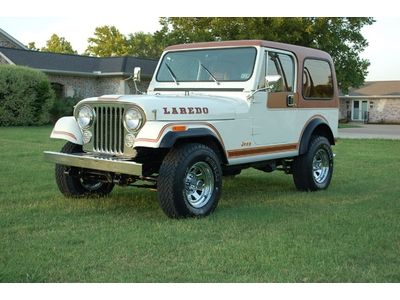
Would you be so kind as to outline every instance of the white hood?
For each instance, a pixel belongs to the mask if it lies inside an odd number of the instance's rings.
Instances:
[[[230,98],[226,97],[194,95],[187,96],[167,95],[107,95],[97,98],[90,98],[85,100],[91,101],[95,100],[107,102],[120,103],[131,103],[140,106],[146,114],[147,120],[168,121],[181,121],[204,120],[221,120],[236,119],[237,115],[248,111],[248,103],[244,100],[236,98]]]

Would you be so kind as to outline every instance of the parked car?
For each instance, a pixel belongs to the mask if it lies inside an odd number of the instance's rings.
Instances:
[[[333,62],[329,54],[319,50],[281,43],[256,40],[231,41],[185,44],[168,47],[164,52],[145,95],[106,95],[82,100],[75,106],[74,116],[59,118],[50,136],[68,141],[60,152],[44,152],[45,159],[56,164],[56,180],[59,190],[67,197],[105,196],[110,193],[115,185],[157,188],[159,204],[166,215],[173,218],[199,216],[206,216],[215,210],[221,195],[222,179],[224,175],[238,175],[242,169],[251,167],[267,172],[280,170],[292,175],[297,189],[305,191],[315,191],[325,189],[329,186],[333,172],[333,155],[331,147],[335,142],[338,124],[338,90]],[[140,69],[135,67],[134,77],[135,85],[140,79]]]

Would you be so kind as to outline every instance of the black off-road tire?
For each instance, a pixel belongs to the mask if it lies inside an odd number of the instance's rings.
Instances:
[[[297,157],[294,161],[292,167],[294,183],[297,189],[303,191],[314,191],[326,189],[330,184],[333,172],[333,155],[330,143],[326,137],[320,136],[313,136],[310,143],[307,153]]]
[[[166,215],[171,218],[194,217],[203,217],[208,215],[214,211],[220,198],[222,183],[222,173],[220,159],[213,150],[205,145],[196,143],[191,143],[187,144],[183,144],[171,150],[164,159],[160,168],[157,186],[158,190],[158,198],[160,206]],[[204,204],[199,200],[204,199]],[[199,202],[197,203],[197,196]]]
[[[68,175],[65,171],[69,168],[68,166],[56,164],[55,169],[55,177],[57,185],[61,193],[65,196],[70,198],[87,197],[102,197],[108,195],[112,190],[114,186],[114,183],[94,182],[86,182],[82,179],[75,176]],[[68,142],[67,142],[61,150],[62,153],[82,153],[82,146]]]

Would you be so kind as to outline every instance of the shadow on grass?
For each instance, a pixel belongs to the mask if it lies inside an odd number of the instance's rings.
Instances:
[[[232,178],[223,178],[223,185],[222,196],[215,213],[220,216],[232,214],[237,218],[247,219],[249,214],[269,216],[271,210],[275,216],[281,215],[277,210],[295,205],[295,199],[303,194],[297,191],[290,176],[286,176],[282,173],[270,174],[264,174],[263,172],[252,170],[246,170],[243,174]],[[122,187],[116,186],[111,194],[103,198],[87,198],[71,200],[66,198],[60,203],[64,208],[69,207],[74,213],[91,214],[111,214],[119,216],[125,215],[138,217],[146,219],[160,218],[163,214],[158,202],[157,191],[132,187]]]

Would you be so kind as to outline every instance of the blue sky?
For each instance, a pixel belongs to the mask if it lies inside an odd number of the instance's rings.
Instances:
[[[15,0],[4,5],[10,7],[0,11],[0,27],[22,43],[27,44],[34,40],[37,47],[43,47],[51,35],[55,33],[66,38],[79,53],[83,53],[87,46],[87,38],[92,36],[96,27],[104,25],[115,25],[124,35],[140,31],[153,32],[160,28],[158,21],[158,16],[170,16],[191,15],[182,10],[183,0],[153,1],[141,2],[140,7],[127,0],[114,0],[114,7],[125,7],[116,11],[98,1],[90,0],[68,0],[69,5],[57,10],[54,4],[58,1],[42,0],[31,1]],[[380,0],[378,8],[368,4],[361,13],[356,6],[351,7],[343,0],[337,0],[337,5],[328,12],[333,16],[343,13],[341,5],[347,5],[349,14],[356,16],[375,16],[376,21],[373,25],[365,27],[362,32],[369,42],[369,46],[361,56],[370,60],[371,64],[367,80],[400,80],[400,40],[399,36],[400,26],[400,14],[396,8],[390,9],[390,5],[384,3],[390,0]],[[218,4],[212,0],[203,0],[192,7],[197,16],[222,15],[219,11],[224,11],[221,0]],[[245,8],[239,7],[230,7],[230,16],[250,16],[261,12],[256,12],[249,5]],[[307,16],[314,15],[321,15],[320,11],[308,10],[301,15]],[[312,4],[317,3],[321,6],[322,0],[305,0]],[[298,14],[297,10],[287,10],[287,16],[291,16],[294,12]],[[256,0],[245,0],[250,4]],[[96,9],[92,7],[96,2]],[[386,7],[383,12],[381,6]]]

